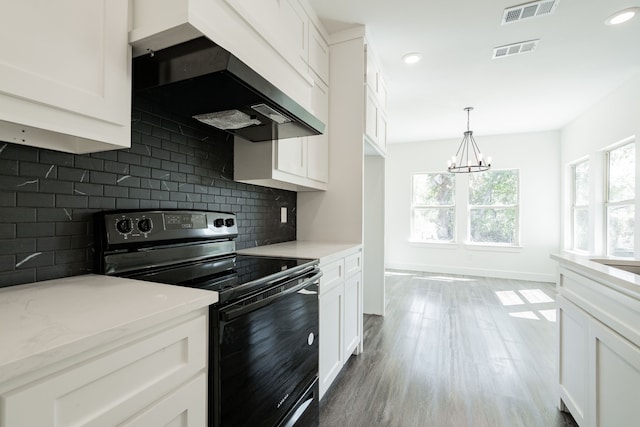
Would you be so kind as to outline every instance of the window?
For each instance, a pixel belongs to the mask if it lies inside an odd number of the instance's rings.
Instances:
[[[475,174],[470,174],[469,179],[469,241],[476,243],[485,243],[511,245],[518,245],[518,187],[519,175],[518,170],[493,170]]]
[[[454,240],[455,220],[455,183],[454,174],[446,173],[429,173],[413,175],[412,217],[411,232],[413,241],[419,241],[450,242]]]
[[[572,165],[572,219],[573,249],[584,251],[588,251],[588,230],[589,176],[589,164],[587,160]]]
[[[629,257],[634,255],[635,181],[635,143],[631,142],[606,152],[606,169],[605,204],[606,226],[607,255]]]

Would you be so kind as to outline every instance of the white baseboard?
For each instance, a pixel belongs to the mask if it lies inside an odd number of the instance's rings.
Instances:
[[[386,263],[385,268],[390,269],[416,271],[434,273],[462,275],[484,277],[489,277],[540,282],[555,283],[556,279],[555,274],[545,274],[529,272],[474,268],[460,267],[453,267],[437,265],[399,263],[398,263]]]

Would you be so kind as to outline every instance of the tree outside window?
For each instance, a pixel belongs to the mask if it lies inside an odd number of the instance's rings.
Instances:
[[[632,142],[611,150],[606,153],[607,168],[605,205],[606,217],[607,255],[613,256],[630,257],[634,255],[635,202],[635,143]]]
[[[589,209],[588,205],[589,201],[589,164],[587,160],[574,164],[572,167],[573,184],[572,195],[572,217],[573,239],[573,249],[583,251],[588,251],[588,213]]]
[[[518,188],[519,175],[518,170],[494,170],[481,173],[471,174],[469,178],[469,241],[476,243],[484,243],[508,245],[518,245],[518,215],[519,211],[518,204],[519,199]]]
[[[411,228],[412,241],[425,242],[454,242],[455,224],[455,184],[454,175],[447,173],[425,173],[413,175],[412,219]]]

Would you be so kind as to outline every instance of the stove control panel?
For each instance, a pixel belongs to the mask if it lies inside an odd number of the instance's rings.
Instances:
[[[238,233],[237,222],[235,214],[226,212],[185,210],[172,210],[168,211],[134,211],[102,212],[99,221],[104,221],[105,234],[108,244],[117,244],[160,241],[185,241],[195,239],[202,239],[235,238]]]

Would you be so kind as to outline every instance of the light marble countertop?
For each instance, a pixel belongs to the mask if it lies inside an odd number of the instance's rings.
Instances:
[[[271,256],[278,257],[308,258],[319,259],[321,263],[325,263],[330,262],[362,248],[362,244],[352,243],[340,243],[328,242],[306,241],[292,241],[288,242],[280,243],[239,250],[236,252],[241,255]]]
[[[217,302],[219,297],[216,292],[100,275],[83,275],[16,286],[0,288],[0,378],[0,382],[108,342],[135,331],[144,329]]]
[[[564,251],[557,254],[551,254],[551,258],[572,269],[576,269],[586,273],[615,289],[636,299],[640,299],[640,275],[636,274],[617,268],[606,265],[599,262],[592,261],[592,259],[612,261],[610,262],[614,263],[618,260],[620,264],[631,264],[636,263],[640,266],[640,260],[634,260],[614,258],[609,258],[601,256],[588,256]]]

